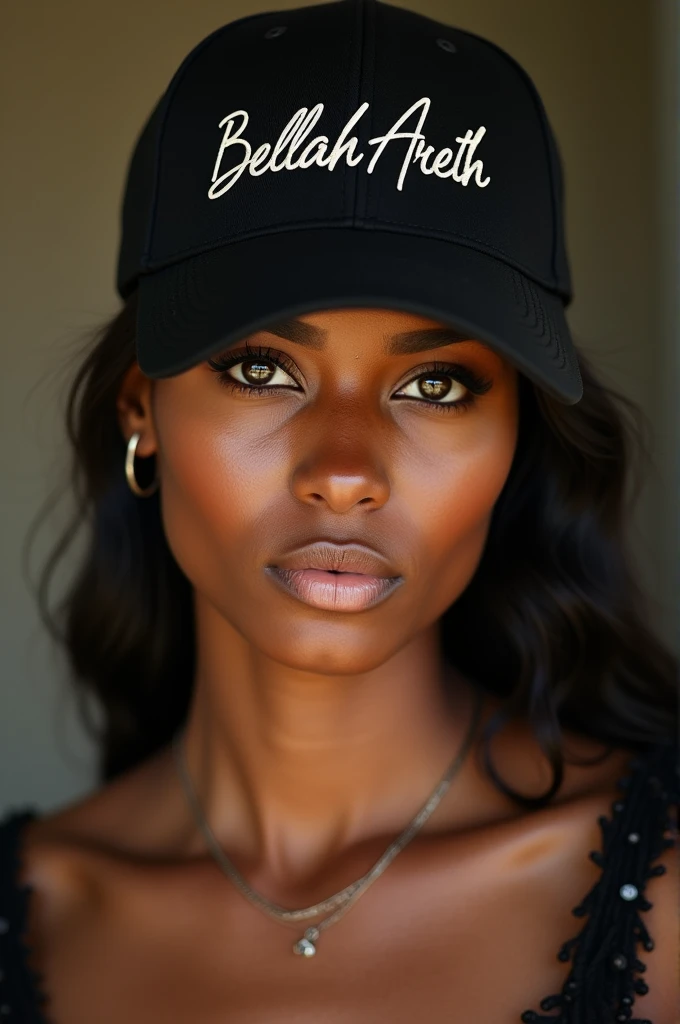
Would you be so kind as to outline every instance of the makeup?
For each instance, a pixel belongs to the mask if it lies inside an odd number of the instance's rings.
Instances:
[[[312,541],[277,559],[276,564],[270,564],[265,568],[272,579],[296,598],[313,607],[335,611],[360,611],[374,606],[389,596],[404,580],[384,556],[361,542],[347,541],[341,544],[327,538]]]
[[[267,572],[283,587],[296,598],[310,606],[326,610],[347,612],[360,611],[373,607],[391,594],[403,581],[403,577],[384,577],[348,572],[336,572],[318,569],[283,569],[276,567],[268,567]]]

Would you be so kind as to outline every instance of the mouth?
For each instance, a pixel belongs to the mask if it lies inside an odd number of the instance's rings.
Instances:
[[[390,594],[404,581],[402,576],[369,576],[356,572],[336,572],[324,569],[282,569],[274,565],[268,567],[268,571],[289,593],[315,608],[325,608],[335,612],[358,612],[376,605]]]
[[[395,574],[381,555],[360,545],[341,545],[325,541],[309,545],[290,556],[266,567],[266,571],[272,580],[290,594],[307,605],[325,610],[353,612],[371,608],[384,600],[404,582],[403,576]]]

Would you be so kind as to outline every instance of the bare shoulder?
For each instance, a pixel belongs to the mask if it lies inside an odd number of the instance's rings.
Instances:
[[[154,807],[158,805],[158,785],[162,784],[164,753],[146,760],[112,781],[106,783],[85,796],[70,802],[53,811],[42,815],[29,823],[26,832],[27,845],[74,845],[95,849],[99,844],[114,847],[119,839],[124,847],[126,834],[133,835],[143,823],[153,819]],[[128,820],[128,827],[121,832],[116,828],[124,814]]]
[[[430,906],[437,919],[438,948],[456,948],[468,968],[460,976],[473,978],[485,969],[460,937],[482,931],[490,976],[508,964],[508,984],[518,987],[510,1002],[520,1008],[533,1002],[523,974],[527,960],[535,964],[537,997],[559,990],[563,968],[554,957],[561,942],[580,929],[570,910],[598,879],[599,868],[588,858],[589,850],[600,849],[599,815],[611,815],[612,804],[622,795],[616,782],[627,773],[634,754],[619,748],[596,764],[576,763],[594,760],[604,747],[588,738],[568,736],[563,784],[555,798],[543,810],[526,812],[501,792],[472,759],[438,824],[397,859],[373,897],[381,903],[375,920],[386,922],[397,912],[417,922],[420,905]],[[148,914],[147,921],[163,920],[163,913],[182,913],[178,901],[184,888],[196,899],[195,875],[183,868],[186,811],[167,749],[83,799],[28,824],[24,838],[23,881],[34,886],[32,943],[38,958],[36,967],[47,965],[53,991],[69,991],[66,972],[53,958],[67,955],[63,935],[88,935],[87,948],[94,948],[93,936],[109,927],[101,907],[148,906],[149,893],[156,893],[158,913]],[[636,1013],[659,1024],[677,1024],[677,980],[678,960],[677,909],[680,899],[679,849],[664,849],[652,866],[664,865],[665,873],[650,877],[644,892],[651,905],[642,916],[656,948],[641,955],[650,992],[636,997]],[[529,795],[544,792],[551,777],[549,766],[522,726],[515,728],[494,744],[494,764],[507,785]],[[225,906],[232,895],[217,872],[205,890],[204,918],[207,923],[214,905]],[[355,913],[357,933],[347,947],[360,946],[363,932],[372,928],[359,906]],[[250,969],[237,960],[233,975],[225,976],[232,992],[238,991],[240,973]],[[462,890],[467,894],[465,905],[442,901],[441,892]],[[222,916],[213,922],[217,934],[223,928],[226,947],[237,949]],[[442,1006],[451,996],[451,985],[442,966]],[[520,930],[524,943],[507,946],[507,935]],[[140,951],[156,948],[140,929]],[[422,965],[422,977],[429,977],[433,966],[428,958]],[[420,969],[413,958],[413,986],[417,989]],[[235,893],[232,912],[241,914]]]
[[[98,882],[105,885],[108,865],[152,855],[165,828],[165,801],[161,798],[168,782],[163,753],[149,759],[125,774],[84,797],[30,820],[22,829],[20,856],[20,882],[33,888],[32,911],[34,923],[40,918],[40,930],[59,925],[95,896]]]
[[[678,907],[680,903],[680,842],[678,831],[677,783],[671,764],[678,751],[670,747],[663,765],[663,778],[658,778],[655,763],[622,746],[598,760],[605,749],[598,741],[570,733],[565,736],[566,761],[563,782],[555,798],[541,810],[498,818],[498,827],[483,831],[485,847],[489,841],[499,856],[494,863],[496,876],[508,874],[519,891],[533,895],[530,914],[537,918],[544,913],[558,924],[548,947],[554,958],[561,942],[579,934],[586,921],[571,917],[574,909],[599,882],[605,864],[608,869],[608,886],[600,892],[611,901],[622,900],[619,889],[629,881],[640,890],[639,918],[651,941],[638,944],[638,959],[643,965],[635,981],[636,1016],[661,1024],[680,1024],[678,1009],[678,981],[680,966],[680,935],[678,931]],[[545,792],[552,772],[524,724],[508,730],[494,758],[500,776],[521,794],[534,795]],[[591,859],[591,853],[604,858],[602,865]],[[551,990],[560,991],[561,981]],[[533,924],[527,917],[526,930]],[[634,800],[630,787],[635,784]],[[546,925],[545,936],[552,934]]]

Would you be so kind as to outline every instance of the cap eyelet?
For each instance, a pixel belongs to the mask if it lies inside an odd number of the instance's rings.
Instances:
[[[436,42],[438,46],[442,49],[447,52],[454,53],[458,51],[454,43],[447,39],[443,38],[437,38]]]
[[[276,38],[281,35],[286,31],[286,26],[276,26],[267,30],[264,34],[264,38],[269,39]]]

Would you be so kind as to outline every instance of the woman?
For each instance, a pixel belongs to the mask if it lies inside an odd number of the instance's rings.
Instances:
[[[91,545],[56,617],[47,606],[46,585],[68,536],[47,567],[38,596],[48,624],[65,645],[80,696],[99,701],[100,789],[51,814],[14,808],[0,829],[2,1011],[9,1020],[70,1024],[93,1021],[382,1021],[587,1022],[675,1020],[677,866],[674,861],[676,660],[654,633],[626,556],[627,485],[636,439],[629,404],[606,388],[574,345],[563,314],[572,294],[562,228],[560,159],[542,105],[529,78],[507,54],[478,37],[381,3],[347,1],[244,19],[214,32],[186,57],[141,134],[128,173],[117,284],[123,305],[87,356],[72,385],[68,414],[80,515],[91,523]]]

